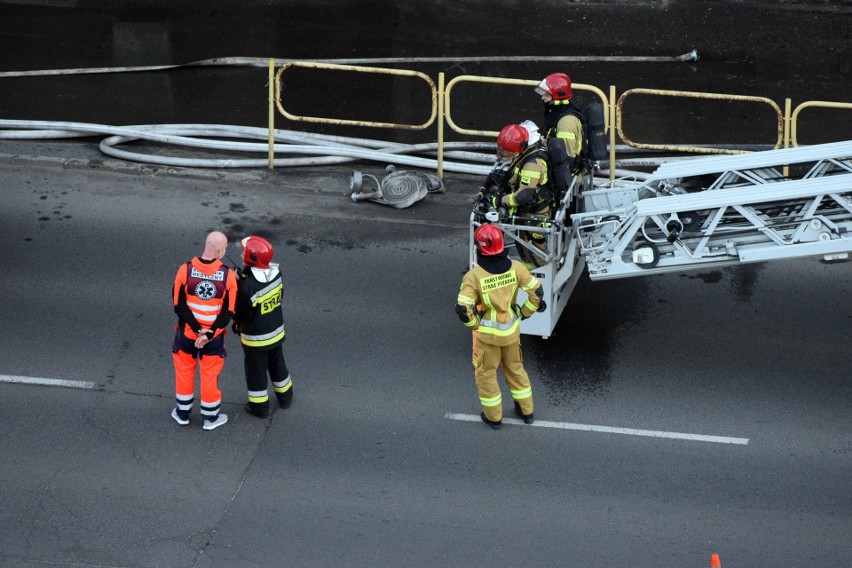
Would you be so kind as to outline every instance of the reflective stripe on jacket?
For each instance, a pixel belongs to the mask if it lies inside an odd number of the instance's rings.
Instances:
[[[546,160],[546,151],[543,146],[536,144],[515,160],[510,167],[508,181],[511,192],[502,198],[502,203],[506,206],[512,208],[521,208],[525,214],[538,213],[549,206],[552,198],[548,176],[548,164]]]
[[[173,302],[176,307],[184,290],[186,305],[201,328],[212,328],[223,308],[223,303],[227,300],[228,304],[224,308],[231,312],[235,309],[237,286],[234,272],[218,260],[208,263],[203,262],[197,257],[179,268],[175,280],[173,291]],[[197,331],[192,329],[186,323],[180,331],[190,339],[198,338]],[[222,327],[216,330],[216,337],[226,330]]]
[[[555,138],[564,140],[567,157],[573,158],[581,154],[583,150],[583,139],[582,122],[575,112],[575,107],[570,107],[570,101],[561,100],[549,103],[545,118],[545,125],[543,136],[545,141]]]
[[[263,350],[272,348],[285,340],[285,332],[282,307],[283,285],[281,274],[275,269],[268,282],[260,282],[251,270],[246,270],[245,278],[240,281],[237,305],[237,313],[235,320],[241,334],[241,342],[243,346],[250,349]]]
[[[469,321],[466,326],[478,332],[479,338],[482,342],[495,345],[509,345],[519,340],[520,319],[514,311],[518,290],[522,289],[528,294],[528,299],[521,308],[524,317],[529,317],[538,307],[540,300],[535,291],[540,287],[540,283],[521,262],[513,260],[510,269],[500,274],[492,274],[479,266],[475,266],[464,275],[456,303],[468,307]]]

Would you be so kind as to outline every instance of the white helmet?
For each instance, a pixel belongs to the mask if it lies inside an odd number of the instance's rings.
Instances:
[[[529,136],[527,145],[530,146],[536,143],[541,139],[540,135],[539,130],[537,126],[533,121],[529,120],[524,121],[519,124],[523,128],[529,133]]]

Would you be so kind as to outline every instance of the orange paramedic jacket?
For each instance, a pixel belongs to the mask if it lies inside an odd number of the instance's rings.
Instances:
[[[179,331],[188,338],[193,340],[197,338],[199,329],[208,328],[214,330],[214,338],[224,332],[235,310],[237,294],[237,283],[234,271],[217,259],[211,262],[202,261],[198,256],[178,269],[174,284],[173,293],[174,308],[179,317]]]

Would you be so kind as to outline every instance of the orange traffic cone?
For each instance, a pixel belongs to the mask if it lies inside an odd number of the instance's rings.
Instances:
[[[717,553],[713,553],[711,557],[710,566],[712,568],[721,568],[721,565],[719,556]]]

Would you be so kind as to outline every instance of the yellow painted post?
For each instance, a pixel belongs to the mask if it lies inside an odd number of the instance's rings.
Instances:
[[[274,169],[274,124],[275,120],[274,87],[274,76],[275,62],[273,58],[270,58],[268,72],[268,125],[269,129],[268,138],[268,169]]]
[[[791,99],[786,97],[785,102],[784,121],[784,148],[790,147],[791,119]]]
[[[615,176],[615,162],[616,130],[615,126],[616,116],[616,87],[611,84],[609,94],[609,109],[608,109],[610,116],[609,124],[610,148],[610,180],[614,182]]]
[[[438,115],[437,120],[438,124],[437,141],[438,145],[437,150],[437,174],[439,178],[443,178],[443,163],[444,129],[444,88],[445,74],[440,71],[438,78]]]
[[[789,148],[790,144],[791,115],[791,101],[790,97],[785,99],[784,122],[784,130],[783,134],[784,140],[784,148]],[[789,175],[789,167],[785,165],[783,169],[783,175],[788,178]]]

